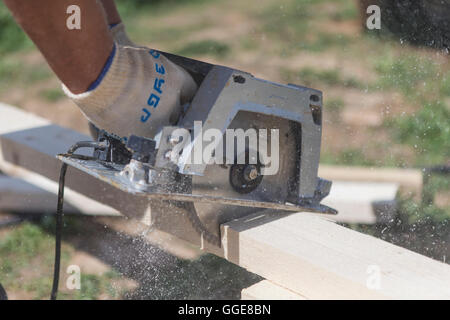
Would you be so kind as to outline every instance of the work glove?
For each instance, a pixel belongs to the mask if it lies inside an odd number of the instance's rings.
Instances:
[[[182,68],[173,63],[156,51],[143,47],[123,46],[115,42],[114,49],[103,73],[97,81],[101,80],[96,88],[81,94],[74,94],[63,84],[63,90],[79,107],[86,117],[97,127],[120,137],[125,138],[132,134],[152,138],[165,126],[172,125],[176,123],[183,111],[185,104],[191,101],[197,89],[197,85],[189,74]]]
[[[123,46],[140,47],[133,42],[131,41],[126,32],[125,27],[123,23],[120,23],[116,24],[110,28],[110,31],[113,37],[116,42],[117,43]]]

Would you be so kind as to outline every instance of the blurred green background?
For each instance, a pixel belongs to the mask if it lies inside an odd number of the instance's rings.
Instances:
[[[311,86],[324,91],[324,127],[321,163],[354,166],[421,168],[450,163],[450,66],[448,52],[408,43],[387,32],[371,32],[363,29],[358,4],[356,0],[262,0],[258,1],[224,0],[119,0],[118,6],[131,38],[136,43],[189,57],[229,66],[250,72],[259,77],[274,81]],[[33,45],[13,21],[5,7],[0,1],[0,101],[34,112],[62,125],[87,132],[86,122],[74,105],[62,93],[57,80]],[[389,226],[352,227],[440,259],[449,253],[450,181],[448,177],[436,175],[431,178],[425,188],[435,196],[433,203],[421,204],[420,195],[399,195],[401,205],[398,221]],[[13,231],[0,241],[0,254],[15,244],[17,231],[24,237],[29,235],[37,239],[48,231],[42,223]],[[105,280],[95,279],[97,292],[105,291]],[[4,261],[0,268],[0,280],[9,270]],[[46,250],[44,245],[35,250]],[[90,293],[89,298],[99,297]]]

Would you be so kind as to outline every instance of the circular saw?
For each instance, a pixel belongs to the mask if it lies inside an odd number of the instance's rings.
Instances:
[[[199,89],[190,104],[185,106],[180,118],[171,126],[165,127],[153,138],[134,136],[119,138],[102,131],[96,132],[96,137],[103,147],[95,149],[92,158],[65,154],[57,155],[64,163],[90,174],[128,193],[147,198],[152,226],[189,241],[196,237],[213,245],[220,246],[221,241],[220,226],[229,221],[247,216],[263,209],[276,209],[282,212],[290,211],[299,212],[304,211],[329,214],[337,214],[335,210],[319,203],[329,193],[332,182],[317,178],[322,130],[322,93],[317,90],[291,84],[285,85],[259,79],[245,72],[161,52],[168,58],[188,71],[198,83]]]

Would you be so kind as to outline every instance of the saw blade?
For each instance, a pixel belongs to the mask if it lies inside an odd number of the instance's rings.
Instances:
[[[285,203],[288,198],[292,184],[296,179],[298,172],[299,150],[299,128],[293,123],[287,120],[250,112],[239,112],[228,129],[255,129],[257,133],[261,130],[267,130],[267,150],[272,151],[277,148],[271,145],[271,129],[278,130],[278,151],[279,165],[278,172],[273,175],[265,175],[255,189],[248,193],[244,193],[232,185],[231,177],[233,173],[233,165],[212,164],[206,167],[204,176],[192,176],[192,194],[197,195],[217,196],[246,199],[250,201],[261,201]],[[253,207],[234,206],[215,203],[193,202],[196,215],[209,233],[219,236],[220,232],[220,225],[225,222],[251,214],[262,209]],[[224,144],[229,143],[224,136]],[[272,158],[276,155],[269,153]]]

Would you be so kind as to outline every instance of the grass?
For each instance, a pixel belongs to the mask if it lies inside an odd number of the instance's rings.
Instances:
[[[450,208],[441,208],[433,204],[425,205],[410,198],[404,198],[399,200],[399,211],[404,219],[406,224],[411,225],[424,222],[439,224],[440,223],[450,223]]]
[[[398,142],[409,145],[414,148],[417,158],[418,164],[422,165],[441,164],[450,158],[450,110],[443,102],[435,102],[431,103],[426,103],[420,110],[413,114],[391,119],[388,124]]]
[[[0,1],[0,57],[4,54],[22,49],[31,47],[32,43],[26,35],[14,21],[10,13],[4,4]]]
[[[0,91],[8,89],[17,85],[23,86],[27,86],[32,85],[44,80],[49,79],[52,75],[52,73],[47,65],[33,65],[25,63],[23,61],[20,57],[13,55],[15,56],[7,56],[1,59],[0,60]]]
[[[167,13],[169,10],[173,10],[179,8],[204,4],[206,2],[210,3],[212,0],[155,0],[151,1],[143,0],[116,0],[119,11],[124,20],[128,20],[132,30],[133,27],[133,21],[135,17],[142,14],[149,15],[159,15]],[[11,14],[5,5],[0,0],[0,57],[5,54],[19,51],[19,50],[32,48],[33,44],[20,27],[15,22]]]
[[[358,10],[353,1],[348,1],[346,0],[342,1],[335,1],[339,3],[339,10],[331,14],[331,18],[336,21],[342,21],[353,20],[358,18]]]
[[[338,85],[342,83],[340,72],[336,69],[328,70],[316,70],[308,67],[302,69],[299,73],[299,77],[304,81],[312,85],[316,83],[321,83],[333,86]]]
[[[158,15],[167,14],[167,12],[183,7],[198,5],[211,2],[211,0],[154,0],[150,1],[146,0],[116,0],[115,2],[122,17],[126,18],[130,17],[134,17],[142,12],[146,15]]]
[[[186,56],[195,56],[206,55],[213,56],[218,58],[222,58],[229,54],[231,50],[227,44],[213,40],[202,40],[204,41],[192,42],[177,50],[175,53],[179,55]]]
[[[442,95],[448,97],[450,97],[450,72],[448,72],[442,79],[441,85],[440,86],[440,90]]]
[[[299,41],[295,47],[296,49],[309,51],[314,52],[322,52],[328,49],[335,47],[340,48],[344,48],[352,43],[352,39],[346,35],[338,34],[334,34],[319,32],[313,36],[310,40],[306,39]]]
[[[259,48],[259,46],[258,42],[254,39],[250,37],[246,38],[244,38],[240,40],[240,48],[245,51],[251,51],[255,50]]]
[[[338,113],[342,111],[345,105],[344,101],[340,98],[328,98],[325,102],[325,112],[329,112],[328,111],[335,113]]]
[[[2,258],[0,264],[0,279],[6,290],[23,291],[27,292],[37,299],[41,298],[44,291],[50,288],[50,273],[46,272],[39,277],[31,277],[30,281],[24,280],[18,281],[18,279],[25,277],[27,272],[23,271],[28,269],[30,264],[35,265],[39,259],[39,263],[48,262],[52,251],[52,238],[39,227],[30,223],[25,223],[13,231],[0,241],[0,255]],[[63,258],[67,258],[67,251],[63,250]],[[50,265],[45,263],[48,267],[48,271],[50,271]],[[51,291],[47,291],[48,296]]]
[[[0,1],[0,91],[6,90],[18,83],[27,85],[35,83],[51,76],[51,73],[47,66],[24,66],[24,63],[22,59],[16,56],[18,51],[22,51],[33,47],[32,43],[20,27],[16,24],[6,6]]]
[[[312,16],[311,7],[315,4],[311,1],[304,1],[288,1],[281,4],[277,3],[262,10],[258,13],[257,18],[263,22],[262,27],[262,31],[270,36],[282,39],[286,42],[295,43],[305,38],[305,34],[309,29],[309,18]]]
[[[450,86],[449,73],[442,70],[440,65],[430,58],[420,56],[416,54],[408,54],[400,56],[389,54],[376,59],[375,69],[380,76],[375,86],[379,89],[401,92],[407,101],[416,107],[417,111],[410,115],[404,114],[386,119],[385,123],[390,129],[394,141],[411,147],[415,155],[415,164],[419,166],[425,166],[445,163],[450,157],[450,110],[446,104],[445,97],[450,95]]]
[[[342,165],[355,166],[375,166],[377,162],[369,158],[359,149],[353,148],[349,148],[336,153],[338,154],[332,153],[322,153],[321,158],[321,163],[328,164]]]
[[[323,0],[291,0],[263,9],[256,17],[263,22],[261,32],[270,36],[275,43],[282,42],[281,51],[283,55],[288,55],[296,52],[300,50],[315,52],[322,52],[328,49],[335,48],[344,48],[351,44],[353,39],[343,34],[338,34],[319,31],[313,23],[317,21],[336,20],[347,20],[357,15],[357,11],[351,1],[345,0],[336,1],[339,3],[338,8],[342,8],[331,14],[323,14],[320,5],[328,2]]]
[[[424,90],[431,88],[439,88],[439,84],[442,79],[438,72],[436,64],[430,59],[421,57],[414,55],[408,55],[397,57],[389,55],[387,56],[383,56],[377,59],[375,69],[378,73],[380,77],[377,83],[378,89],[391,90],[395,89],[400,91],[407,97],[414,99],[421,95],[426,94]]]
[[[23,292],[35,299],[48,299],[51,290],[54,253],[54,237],[46,231],[51,225],[54,225],[54,219],[47,219],[41,224],[35,224],[28,222],[22,224],[10,232],[2,239],[0,239],[0,281],[4,286],[7,291]],[[65,269],[74,250],[69,244],[62,243],[62,261],[60,287],[61,292],[59,296],[60,299],[97,299],[102,295],[106,294],[112,298],[118,297],[121,293],[118,289],[111,286],[112,281],[121,277],[113,271],[100,275],[86,274],[82,272],[81,277],[81,290],[77,290],[69,291],[64,288],[66,274]],[[74,227],[70,227],[70,220],[69,223],[69,229]]]
[[[45,89],[43,90],[39,93],[42,98],[49,102],[56,102],[64,98],[65,96],[63,92],[60,88],[56,89],[53,88],[49,89]]]
[[[113,281],[121,277],[118,273],[112,271],[108,272],[101,276],[91,274],[81,275],[81,286],[82,290],[77,290],[74,299],[77,300],[95,300],[99,298],[103,293],[107,293],[110,298],[117,298],[123,293],[112,285]]]
[[[450,180],[448,174],[446,177],[445,175],[433,174],[429,182],[427,187],[432,194],[434,194],[440,191],[450,191]]]
[[[363,88],[364,86],[360,81],[354,78],[350,77],[344,77],[341,73],[339,69],[332,69],[318,70],[310,67],[306,67],[297,72],[286,69],[283,70],[283,77],[285,81],[299,81],[304,84],[308,86],[326,85],[331,86],[339,86],[351,88]]]
[[[174,48],[173,44],[181,41],[194,31],[202,30],[207,27],[207,21],[201,20],[195,20],[192,24],[175,27],[169,24],[163,23],[159,23],[159,19],[170,13],[179,11],[183,12],[191,10],[199,10],[199,6],[203,4],[209,4],[216,0],[158,0],[154,1],[142,0],[116,0],[116,4],[127,29],[127,32],[130,36],[132,40],[140,44],[151,44],[155,42],[163,42],[169,48]]]

